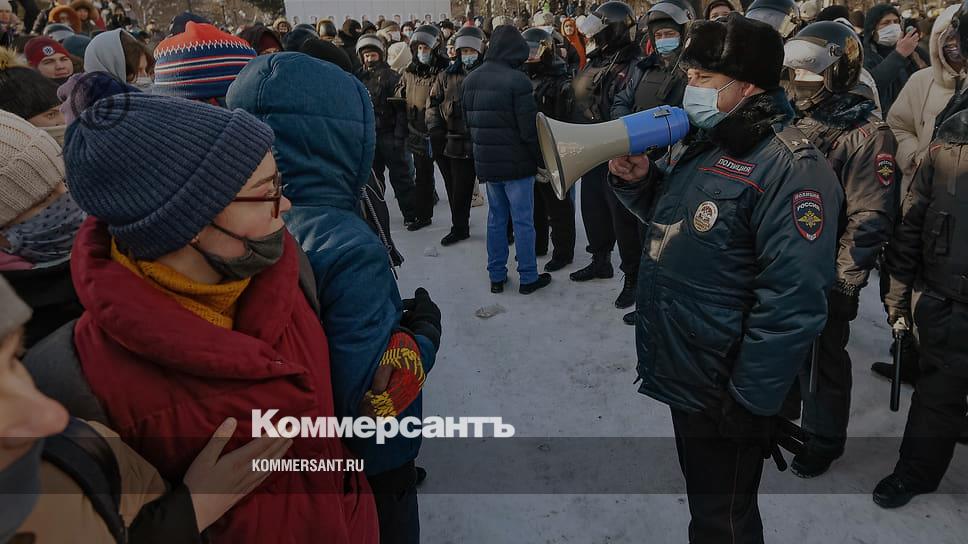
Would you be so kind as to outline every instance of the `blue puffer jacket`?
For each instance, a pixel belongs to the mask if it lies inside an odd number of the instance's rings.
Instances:
[[[482,65],[469,74],[464,81],[461,100],[470,132],[477,175],[482,182],[514,180],[534,176],[541,161],[536,128],[537,107],[529,78],[520,68],[527,59],[529,50],[526,41],[514,27],[506,25],[495,29]]]
[[[369,95],[361,82],[334,65],[299,53],[281,53],[257,58],[248,64],[230,88],[226,98],[229,108],[243,108],[271,126],[275,133],[273,153],[284,182],[284,193],[294,206],[285,217],[287,226],[307,254],[315,274],[323,324],[329,343],[336,416],[356,416],[364,393],[369,390],[375,372],[391,336],[399,327],[403,304],[383,244],[356,211],[361,191],[369,176],[375,147],[375,121]],[[364,459],[367,474],[376,474],[398,467],[416,457],[421,441],[398,436],[377,447],[374,439],[350,439],[349,446]],[[424,371],[430,372],[436,353],[430,340],[417,334]],[[422,416],[422,395],[397,417]]]

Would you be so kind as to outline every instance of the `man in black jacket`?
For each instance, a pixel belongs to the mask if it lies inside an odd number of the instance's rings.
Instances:
[[[356,74],[367,88],[373,103],[377,138],[372,170],[379,180],[380,185],[384,185],[384,170],[388,171],[389,181],[393,188],[405,224],[411,223],[416,217],[414,206],[414,169],[412,156],[404,144],[407,133],[406,115],[403,108],[394,106],[390,100],[394,95],[401,76],[386,63],[386,45],[378,35],[365,35],[358,40],[357,51],[363,68]]]
[[[572,122],[587,124],[599,123],[611,120],[610,111],[616,94],[626,86],[634,65],[641,59],[641,51],[633,37],[636,26],[631,8],[623,2],[611,1],[600,6],[583,22],[581,30],[590,39],[586,65],[573,79],[575,101]],[[611,262],[611,252],[617,240],[621,259],[620,269],[625,273],[623,288],[615,302],[616,308],[629,308],[635,303],[635,288],[641,244],[638,224],[634,216],[619,203],[607,186],[607,166],[603,163],[581,177],[581,205],[582,217],[588,240],[587,250],[592,254],[593,263],[569,275],[573,281],[586,281],[598,278],[611,278],[614,274]]]
[[[768,25],[732,12],[724,21],[700,21],[693,24],[680,61],[690,69],[683,104],[695,130],[654,165],[645,155],[610,161],[611,185],[617,196],[645,225],[645,251],[641,257],[636,314],[636,338],[640,392],[670,405],[682,472],[685,477],[691,515],[689,542],[764,542],[757,498],[764,459],[775,451],[774,419],[813,341],[823,327],[827,311],[826,295],[833,281],[838,212],[844,199],[835,175],[818,150],[796,129],[789,126],[794,114],[779,81],[784,55],[781,37]]]
[[[917,494],[933,492],[938,487],[951,461],[956,443],[964,428],[968,390],[968,298],[968,203],[964,196],[968,190],[968,163],[965,151],[968,146],[968,112],[962,111],[944,121],[916,172],[902,208],[902,218],[885,253],[889,288],[884,300],[888,313],[888,323],[896,330],[911,334],[912,325],[916,325],[920,344],[921,375],[916,383],[898,460],[895,470],[877,485],[873,494],[873,502],[887,509],[905,505]]]
[[[550,274],[537,272],[533,210],[534,177],[541,162],[536,125],[537,108],[529,79],[520,69],[529,56],[529,47],[520,33],[511,25],[503,25],[495,29],[483,64],[466,77],[463,86],[461,100],[470,132],[477,175],[487,188],[489,207],[487,232],[488,270],[493,294],[502,292],[507,279],[507,262],[508,256],[507,227],[509,216],[513,223],[521,294],[529,294],[549,284],[551,280]]]

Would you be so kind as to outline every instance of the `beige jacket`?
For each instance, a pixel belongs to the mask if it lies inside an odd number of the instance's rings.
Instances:
[[[42,462],[40,471],[41,485],[41,494],[34,509],[16,533],[21,538],[32,533],[36,544],[58,544],[74,542],[88,544],[113,544],[114,540],[105,523],[73,479],[50,463]],[[122,492],[120,506],[120,512],[126,526],[130,525],[144,505],[165,493],[165,483],[153,466],[121,441],[117,434],[102,425],[92,421],[87,422],[107,440],[116,457],[121,477]]]
[[[896,161],[904,176],[902,195],[906,192],[915,169],[926,151],[931,141],[936,117],[944,108],[954,93],[957,79],[964,77],[964,73],[958,75],[943,58],[941,38],[960,6],[955,4],[945,9],[933,25],[929,43],[931,66],[923,69],[913,74],[896,99],[889,112],[886,121],[893,131],[898,142]]]

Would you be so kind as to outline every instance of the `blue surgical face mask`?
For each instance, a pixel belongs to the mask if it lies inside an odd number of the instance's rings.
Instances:
[[[432,57],[432,53],[428,52],[420,52],[417,56],[419,62],[425,65],[429,65]]]
[[[656,49],[660,54],[664,55],[672,52],[679,47],[680,41],[680,37],[676,36],[671,38],[663,38],[655,40]]]
[[[474,65],[477,61],[480,55],[474,54],[468,54],[463,56],[462,54],[461,59],[465,67],[469,68]]]
[[[733,84],[736,80],[732,80],[719,89],[698,87],[690,85],[686,87],[683,99],[683,108],[686,112],[692,124],[703,129],[710,129],[714,127],[727,116],[729,112],[723,112],[718,109],[718,93]]]

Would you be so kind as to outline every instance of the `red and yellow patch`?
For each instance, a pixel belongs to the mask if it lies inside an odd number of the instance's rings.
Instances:
[[[885,187],[889,187],[893,184],[894,178],[894,174],[896,170],[896,164],[893,155],[886,153],[881,153],[876,156],[875,163],[875,167],[876,177],[880,184]]]

